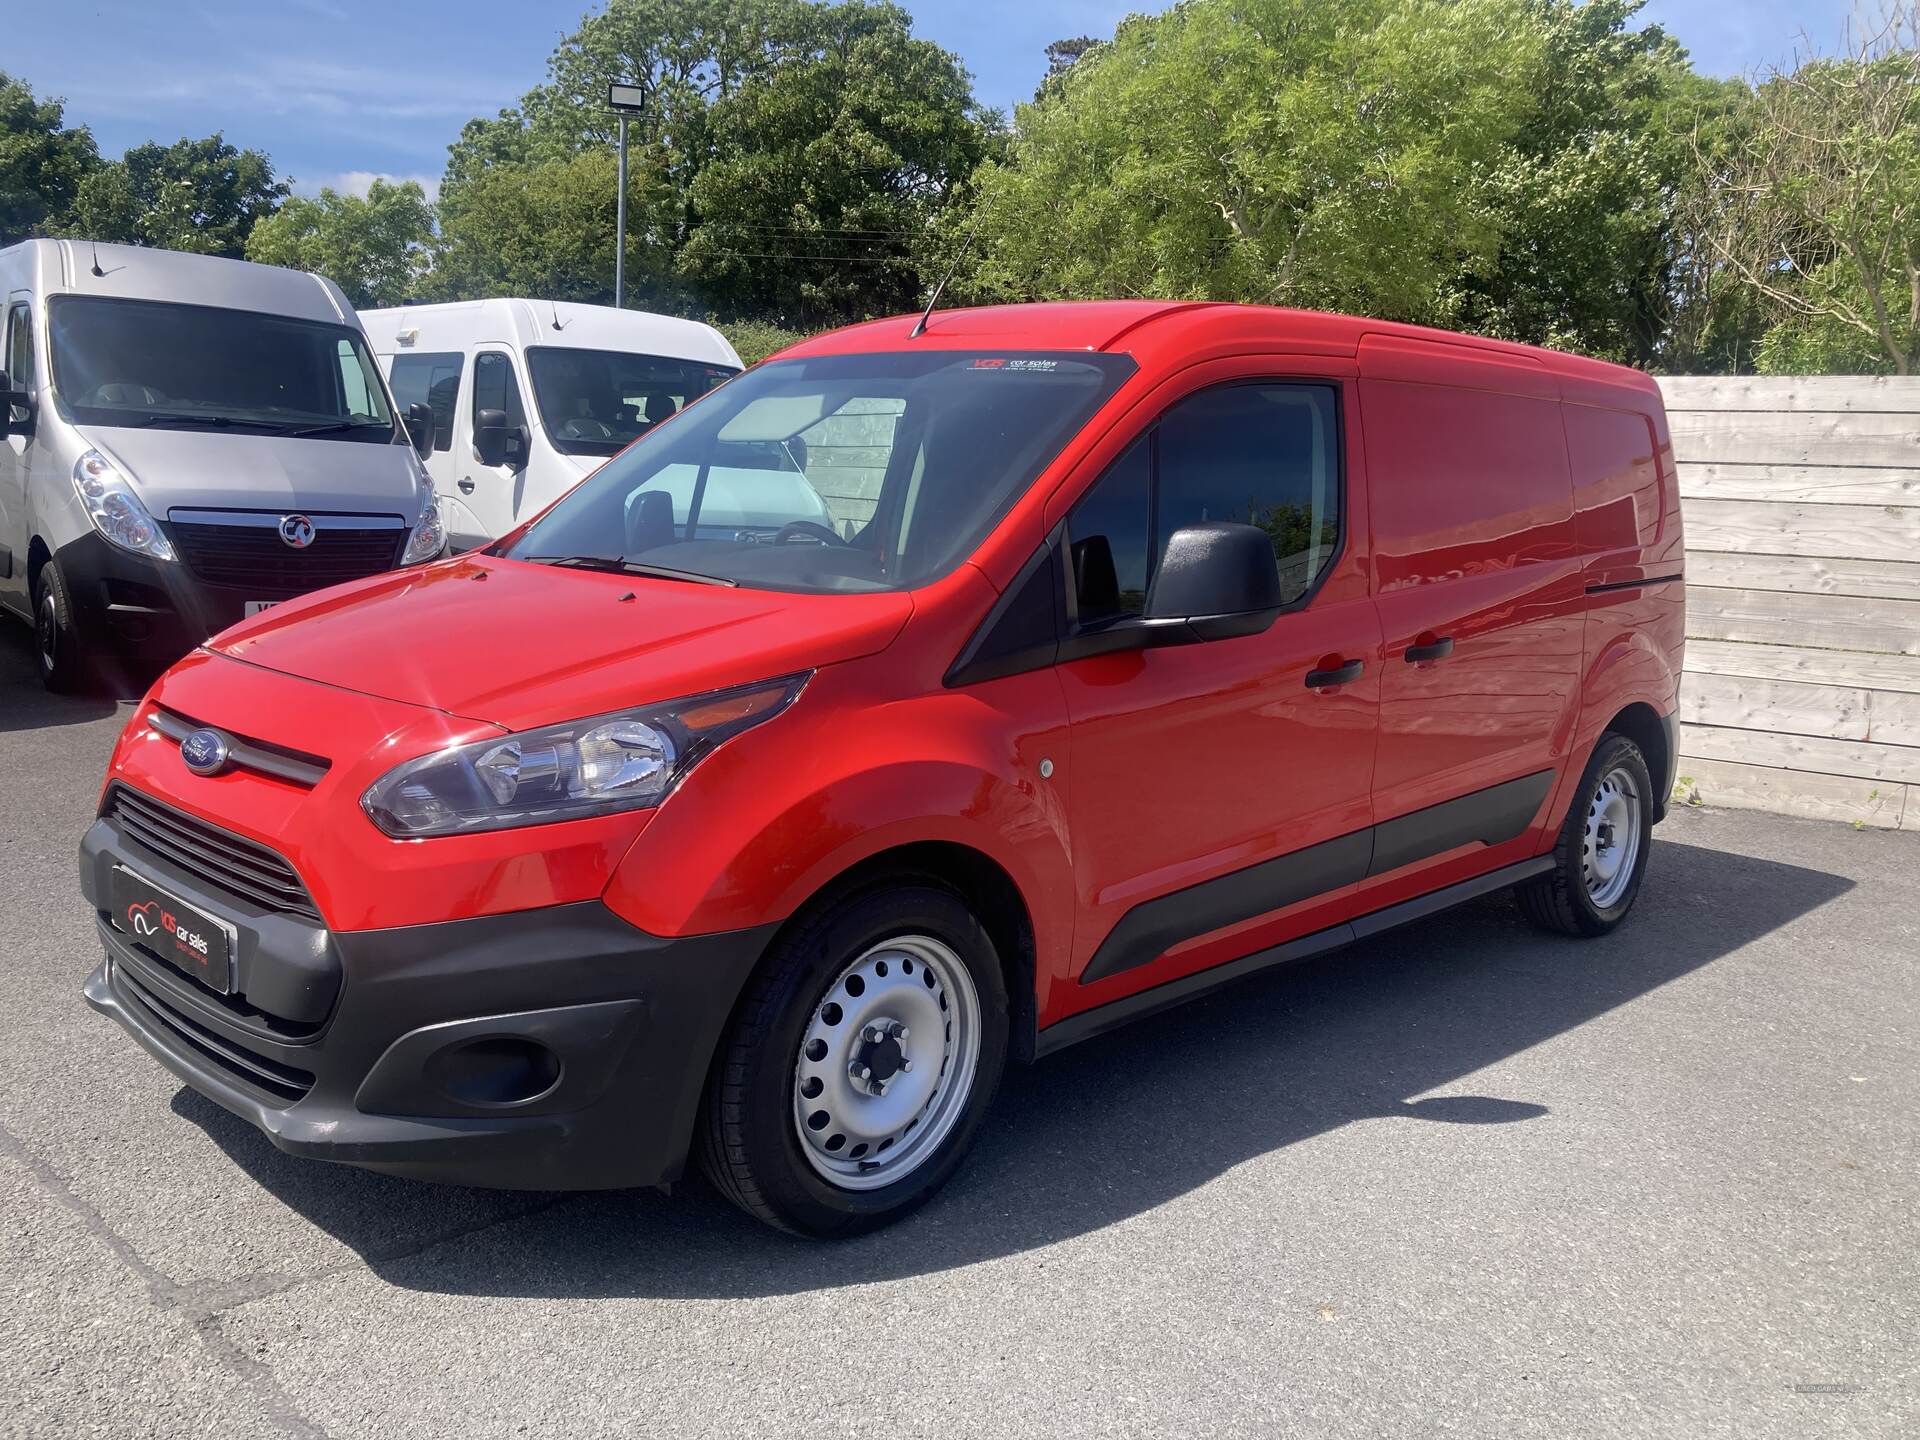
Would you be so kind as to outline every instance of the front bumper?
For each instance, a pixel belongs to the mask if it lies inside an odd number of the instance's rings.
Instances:
[[[739,992],[774,927],[665,940],[637,930],[594,901],[437,924],[341,933],[253,909],[169,865],[101,819],[81,843],[81,877],[106,954],[84,987],[88,1004],[119,1022],[156,1059],[195,1091],[255,1125],[282,1151],[420,1179],[493,1187],[562,1190],[669,1184],[681,1175],[710,1059]],[[141,948],[107,911],[108,877],[116,864],[134,870],[234,927],[237,993],[221,996]],[[255,1001],[300,996],[273,1014]]]

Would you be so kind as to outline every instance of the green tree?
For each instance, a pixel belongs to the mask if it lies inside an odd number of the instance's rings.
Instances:
[[[1493,264],[1463,273],[1460,304],[1451,321],[1462,328],[1648,366],[1660,355],[1675,294],[1675,219],[1695,163],[1689,139],[1697,127],[1742,99],[1744,85],[1704,79],[1692,70],[1682,49],[1658,25],[1629,29],[1646,0],[1531,0],[1531,21],[1544,42],[1531,73],[1517,72],[1513,80],[1531,99],[1524,122],[1483,179],[1486,201],[1504,238]]]
[[[107,163],[91,173],[80,185],[70,222],[75,232],[88,238],[240,258],[254,224],[277,209],[291,187],[276,179],[270,159],[260,151],[236,149],[218,133],[200,140],[183,139],[166,146],[153,142],[130,148],[121,160]]]
[[[1791,71],[1778,70],[1756,89],[1750,122],[1723,155],[1702,159],[1709,171],[1712,212],[1704,234],[1713,256],[1748,286],[1772,322],[1756,356],[1762,369],[1778,372],[1813,370],[1920,372],[1920,18],[1911,4],[1898,3],[1842,57],[1810,59]]]
[[[1160,17],[1134,18],[1054,80],[1041,102],[1020,109],[1007,160],[987,162],[977,177],[979,229],[968,288],[976,295],[1021,298],[1122,295],[1231,299],[1316,306],[1427,320],[1449,318],[1459,276],[1492,267],[1501,249],[1502,219],[1484,183],[1528,119],[1530,102],[1520,80],[1537,72],[1544,41],[1527,0],[1356,0],[1337,6],[1306,0],[1193,0]]]
[[[0,246],[10,245],[45,229],[64,225],[83,181],[100,163],[93,137],[85,127],[65,128],[62,100],[37,100],[27,84],[0,71]]]
[[[434,285],[443,292],[466,293],[503,267],[469,238],[483,233],[505,243],[522,218],[542,214],[569,236],[570,259],[556,266],[578,293],[611,290],[612,185],[602,200],[578,184],[587,155],[608,156],[616,128],[604,100],[608,78],[628,79],[646,89],[648,111],[630,127],[629,272],[631,291],[645,303],[813,325],[902,307],[922,290],[916,244],[930,214],[949,199],[983,154],[987,118],[973,106],[965,73],[954,56],[911,35],[908,15],[895,5],[788,0],[612,0],[559,46],[549,64],[549,79],[514,108],[470,123],[451,149],[441,199],[443,238]],[[529,177],[572,165],[566,215],[528,193]],[[506,203],[507,214],[488,218],[472,198],[484,193]],[[585,269],[589,251],[606,257],[603,272]]]
[[[433,212],[420,185],[412,180],[395,184],[376,178],[363,198],[324,187],[316,198],[289,198],[277,212],[256,222],[246,242],[246,259],[321,274],[337,282],[357,309],[396,305],[409,296],[426,265],[433,234]]]

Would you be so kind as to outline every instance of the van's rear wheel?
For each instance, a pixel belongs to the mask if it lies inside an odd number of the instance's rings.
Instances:
[[[40,675],[47,690],[69,695],[87,689],[93,673],[80,638],[65,582],[56,560],[47,559],[34,576],[33,593],[35,648]]]
[[[774,943],[721,1046],[707,1099],[702,1152],[705,1168],[720,1190],[749,1213],[795,1233],[824,1237],[856,1234],[896,1220],[926,1200],[958,1167],[997,1089],[1007,1050],[1008,1005],[998,957],[983,927],[956,895],[932,883],[910,882],[856,892],[807,914]]]
[[[1653,796],[1648,768],[1640,749],[1627,737],[1611,733],[1603,736],[1586,768],[1553,853],[1554,869],[1516,886],[1516,896],[1525,915],[1542,928],[1570,935],[1597,935],[1607,933],[1625,917],[1637,897],[1650,850]]]

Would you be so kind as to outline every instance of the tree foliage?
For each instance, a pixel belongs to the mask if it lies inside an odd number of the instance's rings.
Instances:
[[[1754,93],[1751,115],[1735,141],[1701,160],[1710,177],[1712,202],[1704,235],[1712,257],[1741,281],[1766,309],[1772,322],[1756,357],[1764,370],[1859,369],[1911,374],[1920,368],[1920,31],[1913,6],[1901,3],[1839,58],[1812,58],[1791,71],[1777,69]]]
[[[156,142],[130,148],[121,160],[103,163],[81,182],[70,221],[75,233],[90,238],[242,259],[253,225],[277,209],[291,188],[276,178],[270,159],[260,151],[236,149],[218,133],[200,140],[182,139],[166,147]]]
[[[651,300],[812,326],[908,304],[920,288],[914,241],[984,153],[983,123],[956,57],[912,35],[907,14],[895,5],[782,0],[614,0],[562,43],[549,63],[549,79],[512,110],[470,122],[452,149],[442,191],[443,244],[432,286],[439,293],[476,293],[499,273],[489,254],[502,245],[529,257],[540,239],[523,224],[549,213],[532,192],[578,182],[590,156],[605,156],[616,131],[604,97],[610,76],[634,81],[647,91],[648,111],[631,125],[628,264],[634,292]],[[586,283],[586,241],[603,222],[604,282],[611,282],[611,208],[602,223],[576,211],[566,237],[570,257],[555,266],[577,289]],[[481,192],[509,203],[491,214],[472,198]]]
[[[248,236],[245,253],[248,260],[311,272],[335,280],[358,309],[395,305],[408,298],[426,265],[427,248],[433,239],[433,212],[418,182],[393,183],[375,178],[364,198],[323,188],[316,198],[291,197],[273,214],[257,222]]]
[[[65,127],[63,102],[57,99],[37,100],[27,84],[0,71],[0,246],[9,245],[50,227],[64,225],[84,179],[100,164],[94,141],[88,129]]]

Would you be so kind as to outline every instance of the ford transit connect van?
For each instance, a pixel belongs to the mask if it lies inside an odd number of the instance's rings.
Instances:
[[[205,256],[84,242],[33,240],[0,251],[0,298],[5,304],[0,410],[0,606],[34,623],[41,674],[52,689],[72,689],[112,668],[151,673],[234,621],[317,588],[437,555],[444,547],[431,492],[346,298],[332,282],[294,271]]]
[[[756,1216],[805,1234],[844,1235],[904,1214],[952,1173],[983,1122],[1002,1071],[1228,981],[1511,887],[1531,920],[1574,936],[1606,933],[1632,910],[1671,783],[1683,629],[1681,518],[1666,422],[1656,386],[1638,372],[1536,349],[1339,316],[1209,304],[1099,303],[986,309],[872,323],[809,340],[728,384],[609,461],[552,508],[480,552],[285,605],[232,629],[165,675],[125,728],[81,855],[81,883],[107,954],[85,993],[180,1078],[293,1152],[427,1179],[550,1188],[667,1184],[696,1151],[722,1190]],[[707,525],[700,476],[786,466],[827,500],[772,529]],[[836,484],[851,428],[874,483],[852,500]]]
[[[424,454],[455,549],[468,549],[498,537],[553,502],[609,456],[742,368],[738,355],[716,329],[700,322],[606,306],[521,299],[486,300],[363,311],[361,317],[400,404],[427,403],[434,413],[433,439]],[[790,477],[771,470],[760,474],[765,495],[718,478],[702,506],[709,523],[782,523],[813,493]]]

